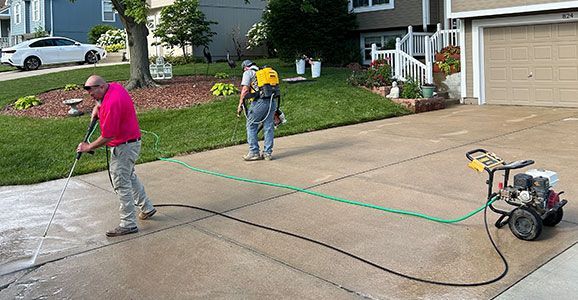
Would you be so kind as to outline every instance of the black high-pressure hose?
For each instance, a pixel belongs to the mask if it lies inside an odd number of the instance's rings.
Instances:
[[[182,204],[156,204],[155,207],[181,207],[194,209],[218,215],[238,222],[290,236],[310,242],[340,253],[366,264],[370,265],[380,270],[411,280],[436,285],[460,287],[471,287],[487,285],[498,281],[501,279],[508,273],[509,267],[506,259],[497,246],[490,233],[487,218],[487,208],[492,198],[491,196],[484,210],[484,223],[486,232],[491,243],[496,252],[500,257],[504,266],[504,270],[501,274],[494,278],[486,281],[470,283],[462,283],[444,282],[426,279],[413,276],[402,273],[383,266],[356,255],[323,242],[304,236],[283,230],[270,227],[245,220],[215,211],[200,207]]]

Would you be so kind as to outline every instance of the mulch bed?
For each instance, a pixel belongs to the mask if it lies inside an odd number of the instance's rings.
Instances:
[[[137,89],[129,92],[138,111],[145,111],[153,109],[175,109],[182,108],[209,102],[217,98],[210,91],[211,87],[217,82],[231,83],[237,85],[239,84],[238,80],[230,79],[225,80],[219,79],[209,76],[183,76],[163,81],[159,81],[159,87]],[[37,95],[43,104],[24,110],[17,110],[10,106],[3,108],[0,113],[4,115],[25,116],[41,118],[62,117],[67,117],[69,107],[61,102],[64,100],[75,98],[81,98],[85,100],[76,107],[86,113],[90,113],[95,103],[95,101],[82,89],[69,91],[65,91],[61,89],[51,91]]]

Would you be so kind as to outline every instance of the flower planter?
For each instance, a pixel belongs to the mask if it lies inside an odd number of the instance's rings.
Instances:
[[[321,71],[321,61],[312,61],[311,64],[312,78],[316,78],[320,77]]]
[[[360,86],[363,88],[373,93],[381,96],[384,97],[390,93],[392,86],[383,86],[373,87],[369,88],[364,86]]]
[[[405,107],[414,113],[418,113],[436,110],[443,109],[447,106],[444,99],[440,97],[435,97],[433,98],[403,99],[405,98],[392,99],[392,101],[401,105]]]
[[[110,63],[121,62],[126,61],[125,52],[126,51],[120,51],[118,52],[113,52],[107,53],[106,58],[102,61]]]
[[[425,85],[421,87],[422,91],[422,94],[424,98],[429,98],[433,97],[434,89],[435,91],[435,86],[425,86]]]
[[[306,63],[304,59],[300,59],[295,61],[296,65],[296,72],[298,75],[302,75],[306,73],[305,72]]]

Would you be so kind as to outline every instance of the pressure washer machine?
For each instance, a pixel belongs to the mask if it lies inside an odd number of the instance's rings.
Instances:
[[[517,238],[530,241],[538,238],[542,231],[543,226],[553,227],[563,219],[563,206],[567,204],[567,200],[559,198],[564,192],[556,192],[552,189],[558,181],[558,176],[555,172],[542,169],[534,169],[514,175],[513,185],[509,184],[510,172],[534,164],[534,160],[521,160],[507,163],[495,154],[483,149],[475,149],[466,153],[466,157],[471,161],[467,166],[479,172],[486,171],[489,177],[486,182],[488,186],[488,203],[491,210],[501,215],[495,223],[496,228],[500,228],[508,224],[511,231]],[[504,171],[504,181],[498,183],[498,193],[493,193],[495,172]],[[516,208],[509,211],[497,208],[493,204],[500,199]]]

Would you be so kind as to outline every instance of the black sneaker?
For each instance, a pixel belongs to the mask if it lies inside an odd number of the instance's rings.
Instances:
[[[128,227],[130,228],[124,227],[119,226],[115,228],[106,232],[106,236],[109,237],[113,237],[125,235],[135,233],[139,232],[138,231],[138,227]]]
[[[144,220],[145,220],[153,216],[157,211],[154,207],[152,210],[146,213],[144,212],[140,212],[138,216],[139,219]]]

